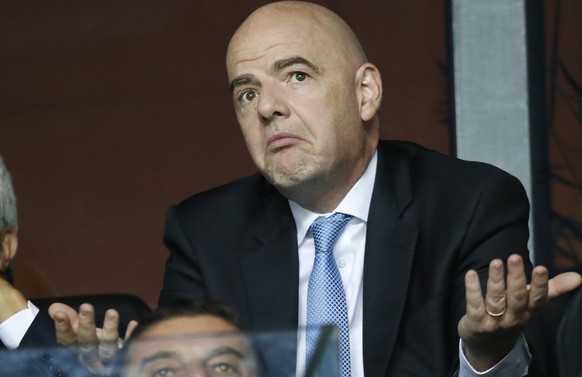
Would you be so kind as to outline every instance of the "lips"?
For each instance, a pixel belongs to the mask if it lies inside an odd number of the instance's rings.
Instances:
[[[303,139],[294,134],[286,133],[282,133],[271,136],[268,140],[267,146],[267,150],[272,151],[291,146],[303,140]]]

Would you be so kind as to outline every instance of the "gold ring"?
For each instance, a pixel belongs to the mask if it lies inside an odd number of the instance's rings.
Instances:
[[[493,313],[489,311],[486,305],[485,304],[485,309],[487,313],[488,314],[493,317],[499,317],[503,315],[506,311],[506,306],[501,312],[497,313]]]

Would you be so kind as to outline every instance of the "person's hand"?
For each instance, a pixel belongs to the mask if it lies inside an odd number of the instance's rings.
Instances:
[[[28,301],[19,290],[17,290],[14,286],[4,279],[0,277],[0,323],[1,323],[20,311],[26,309],[28,306]]]
[[[458,325],[458,333],[465,346],[465,354],[470,364],[478,371],[484,371],[494,366],[509,353],[514,346],[523,327],[545,304],[548,300],[574,289],[580,285],[582,278],[579,274],[572,272],[563,273],[549,280],[547,268],[540,266],[535,267],[532,273],[531,285],[527,284],[523,261],[519,255],[513,255],[508,258],[507,265],[508,273],[505,279],[503,262],[497,259],[490,262],[486,294],[483,298],[478,275],[474,270],[468,271],[465,276],[467,310]]]
[[[110,363],[123,343],[118,333],[119,321],[119,313],[113,309],[108,309],[105,314],[103,328],[97,328],[95,322],[95,313],[92,305],[85,303],[81,305],[78,313],[71,307],[61,303],[54,303],[49,308],[49,314],[54,321],[57,342],[62,345],[70,347],[76,351],[80,362],[92,373],[97,373],[103,370],[106,365]],[[126,339],[137,325],[137,321],[131,321],[128,325],[126,333]]]

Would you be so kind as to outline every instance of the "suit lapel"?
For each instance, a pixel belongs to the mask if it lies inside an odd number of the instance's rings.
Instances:
[[[409,167],[402,156],[381,145],[378,156],[378,168],[368,222],[364,269],[363,318],[364,322],[363,339],[365,375],[380,376],[385,375],[395,344],[406,299],[413,257],[418,233],[417,229],[401,220],[400,215],[412,201]],[[250,220],[249,229],[253,236],[249,245],[241,245],[240,263],[244,287],[247,297],[252,330],[297,328],[298,274],[298,259],[295,223],[287,201],[271,186],[262,206]]]
[[[410,173],[403,157],[385,148],[379,148],[377,173],[368,221],[364,268],[363,319],[363,343],[365,376],[384,376],[393,351],[406,299],[413,257],[418,233],[417,229],[401,220],[400,215],[412,200],[410,185]]]
[[[298,285],[298,258],[295,222],[288,205],[288,201],[271,187],[270,191],[256,215],[251,221],[250,228],[253,238],[248,246],[243,246],[240,261],[244,287],[247,296],[249,313],[253,330],[284,329],[296,329],[298,321],[297,317]]]

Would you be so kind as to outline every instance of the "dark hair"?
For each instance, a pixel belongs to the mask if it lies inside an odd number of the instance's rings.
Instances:
[[[146,331],[162,321],[180,317],[192,317],[208,315],[220,318],[236,327],[237,329],[242,330],[241,326],[235,313],[231,308],[221,303],[210,301],[202,301],[182,299],[168,302],[160,306],[144,318],[130,336],[129,340],[132,341],[141,337]]]

